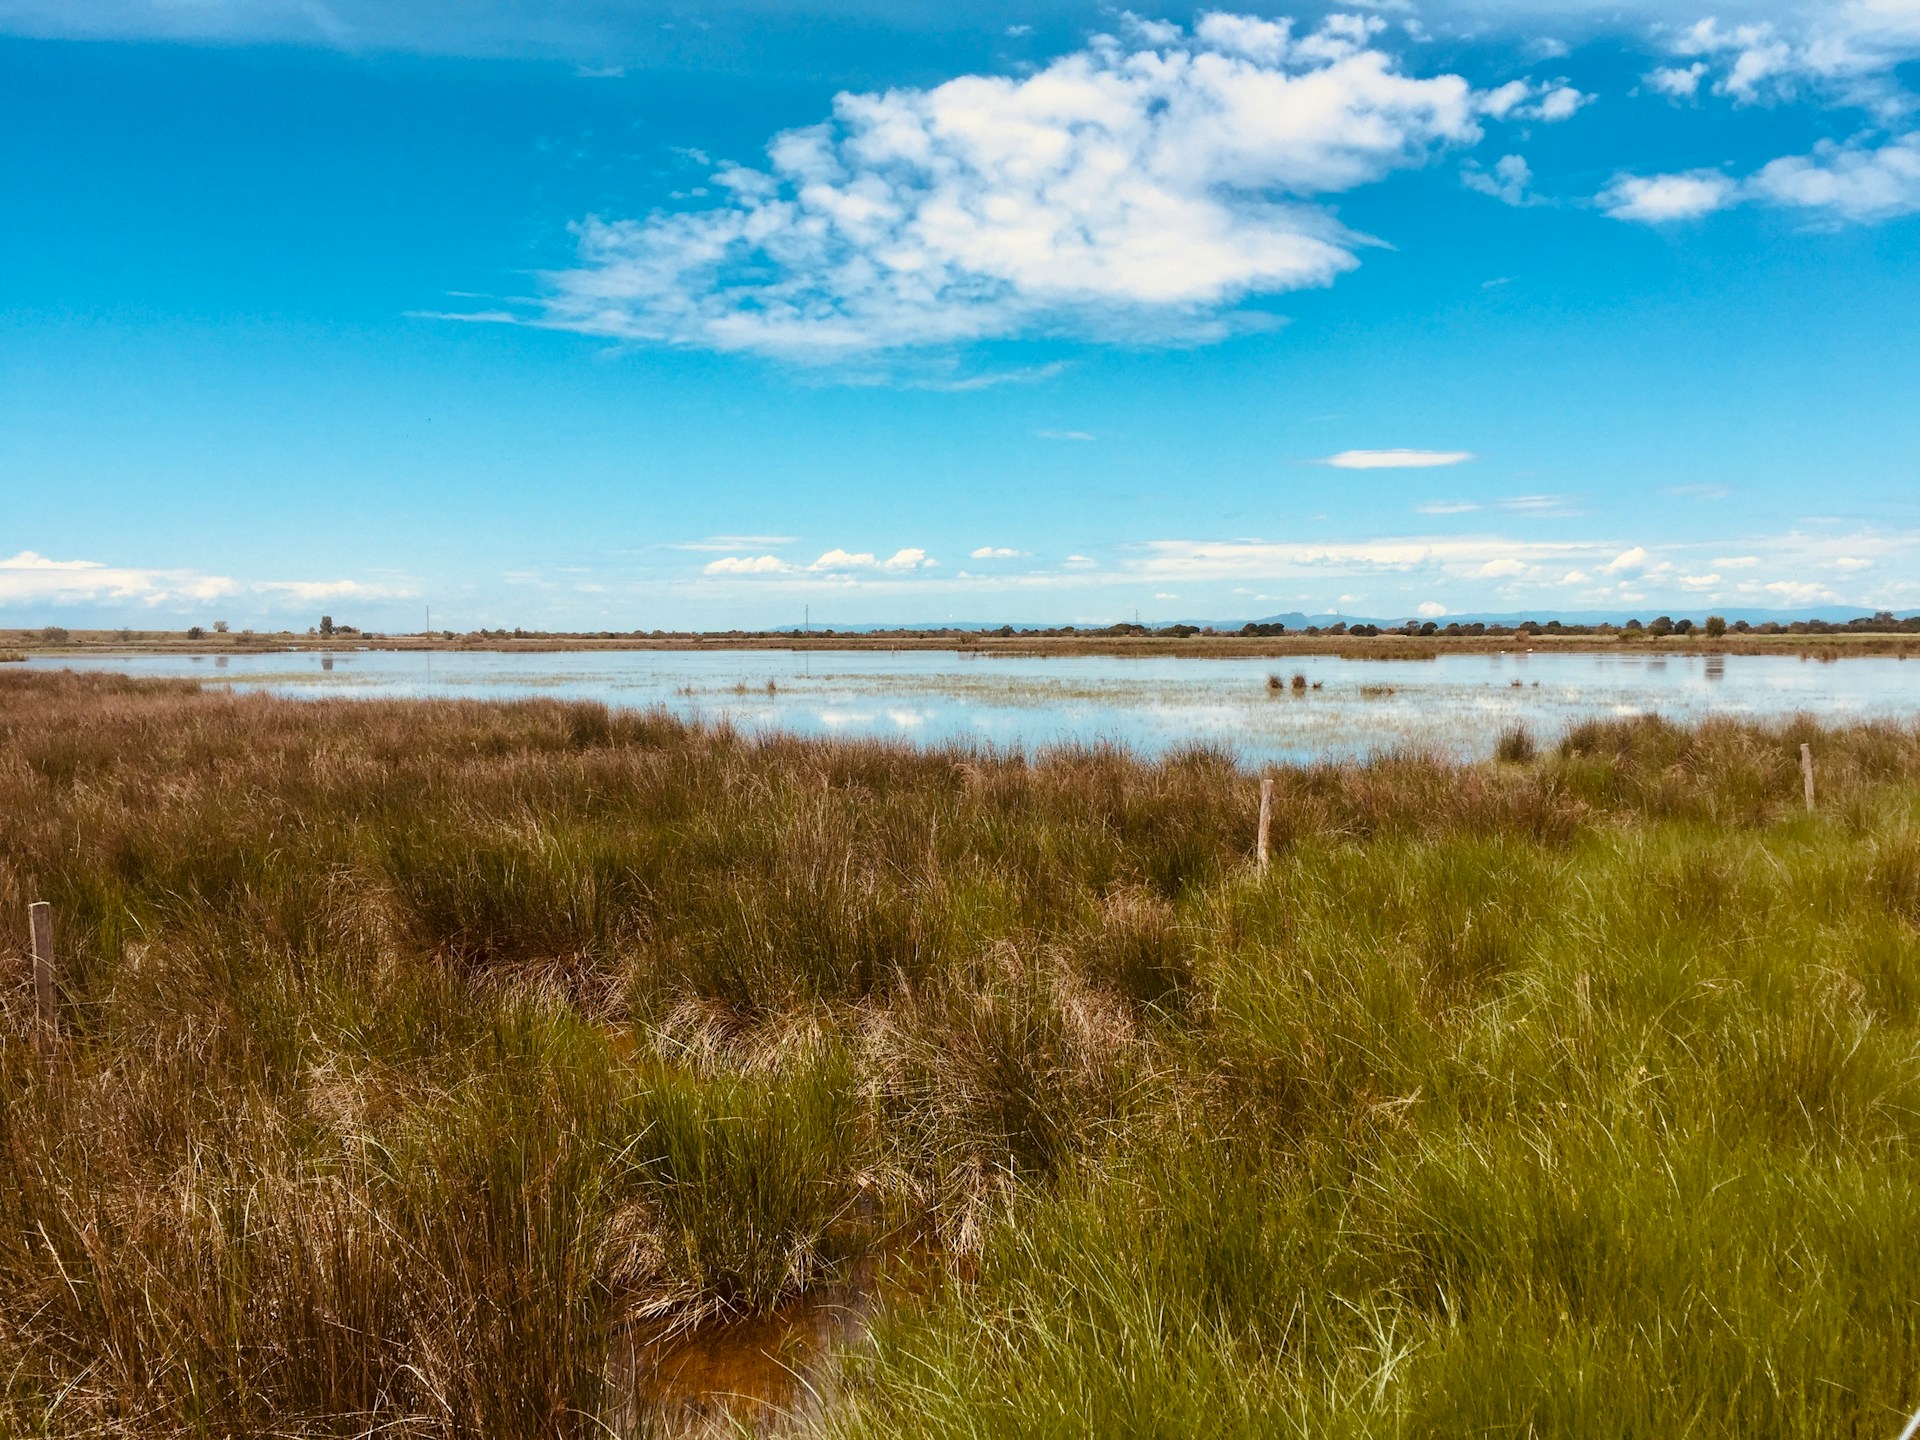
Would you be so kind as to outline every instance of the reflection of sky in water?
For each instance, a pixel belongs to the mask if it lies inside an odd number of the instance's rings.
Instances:
[[[1642,656],[1629,653],[1449,655],[1426,661],[1372,661],[1317,657],[1219,660],[1085,656],[1051,658],[976,656],[952,652],[783,652],[393,653],[223,655],[209,668],[201,656],[140,656],[28,661],[32,666],[199,678],[211,686],[312,697],[355,696],[594,699],[625,707],[664,706],[680,714],[729,721],[744,729],[1036,746],[1063,741],[1112,741],[1155,752],[1195,743],[1230,746],[1251,759],[1351,756],[1407,744],[1482,755],[1502,728],[1520,719],[1548,738],[1580,718],[1656,712],[1680,721],[1717,713],[1761,718],[1805,711],[1827,719],[1920,719],[1920,663],[1877,657],[1822,663],[1790,656]],[[1296,694],[1287,683],[1297,671],[1322,687]],[[1268,676],[1281,676],[1283,689],[1269,690]]]

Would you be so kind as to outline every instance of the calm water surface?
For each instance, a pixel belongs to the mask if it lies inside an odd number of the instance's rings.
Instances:
[[[29,666],[196,678],[210,685],[304,697],[588,698],[623,707],[664,706],[682,715],[730,721],[743,729],[987,743],[1032,749],[1064,741],[1112,740],[1151,754],[1194,743],[1228,745],[1252,761],[1361,757],[1376,750],[1415,744],[1469,757],[1488,753],[1501,728],[1520,720],[1548,739],[1579,718],[1657,713],[1681,721],[1717,714],[1765,718],[1805,711],[1826,720],[1920,720],[1920,663],[1886,657],[1823,662],[1783,656],[1663,657],[1631,654],[1459,654],[1430,660],[1220,659],[977,656],[956,652],[790,652],[404,653],[368,651],[237,656],[137,656],[28,661]],[[1296,671],[1317,687],[1298,694],[1289,687]],[[1270,674],[1289,682],[1279,693],[1267,689]]]

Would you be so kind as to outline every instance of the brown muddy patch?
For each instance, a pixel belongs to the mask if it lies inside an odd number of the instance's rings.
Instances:
[[[924,1295],[949,1271],[948,1261],[927,1243],[905,1242],[859,1261],[844,1281],[790,1297],[764,1314],[707,1316],[690,1324],[672,1317],[633,1323],[614,1335],[609,1355],[613,1432],[625,1436],[695,1436],[777,1432],[810,1418],[832,1401],[840,1358],[863,1345],[879,1309]]]

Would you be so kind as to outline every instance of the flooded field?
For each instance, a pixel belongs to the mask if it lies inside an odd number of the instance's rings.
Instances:
[[[1580,719],[1654,712],[1680,722],[1718,715],[1765,719],[1804,711],[1829,723],[1868,718],[1906,720],[1920,714],[1920,664],[1883,656],[1824,661],[1787,656],[1649,656],[1623,652],[1454,654],[1429,660],[1265,659],[974,656],[959,652],[882,652],[290,653],[226,657],[167,655],[31,660],[28,667],[107,670],[136,675],[189,677],[239,690],[311,697],[430,696],[487,699],[533,696],[597,700],[621,707],[664,706],[678,713],[761,729],[1035,748],[1063,742],[1113,741],[1150,754],[1197,743],[1229,746],[1251,761],[1350,758],[1410,744],[1465,757],[1487,754],[1501,729],[1522,721],[1548,739]]]

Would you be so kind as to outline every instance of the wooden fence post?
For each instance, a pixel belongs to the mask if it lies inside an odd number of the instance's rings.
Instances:
[[[49,902],[35,900],[29,907],[32,943],[32,953],[37,1025],[37,1045],[43,1057],[50,1057],[58,1034],[58,1024],[55,989],[55,965]]]
[[[1256,853],[1258,870],[1263,873],[1268,866],[1270,849],[1270,831],[1273,782],[1270,777],[1262,777]]]
[[[1814,767],[1810,744],[1803,742],[1800,747],[1800,766],[1802,775],[1805,806],[1810,813],[1815,810]]]

